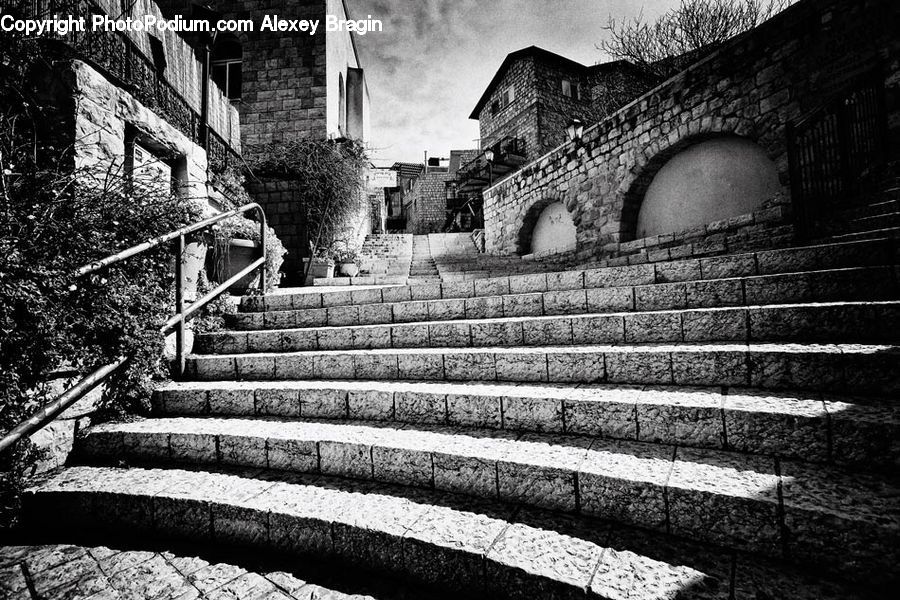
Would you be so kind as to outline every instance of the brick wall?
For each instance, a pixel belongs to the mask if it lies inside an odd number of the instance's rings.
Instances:
[[[247,184],[247,189],[256,202],[264,209],[268,222],[284,245],[288,252],[284,257],[282,268],[284,275],[281,285],[302,285],[301,271],[303,266],[302,259],[309,255],[309,240],[305,225],[297,208],[297,204],[300,200],[294,183],[287,181],[263,181],[255,180]]]
[[[479,114],[479,123],[482,148],[487,148],[504,137],[516,137],[524,140],[527,156],[538,156],[543,152],[538,135],[538,93],[533,83],[535,78],[535,61],[530,56],[514,62],[510,66]],[[515,91],[515,99],[506,107],[499,110],[496,114],[492,114],[491,106],[511,85]]]
[[[404,201],[407,207],[407,221],[406,232],[416,234],[421,234],[437,232],[441,231],[447,216],[446,209],[446,183],[454,179],[454,175],[446,171],[424,173],[416,180],[410,192],[406,194]]]
[[[587,124],[592,124],[637,96],[651,86],[649,77],[639,75],[632,66],[620,62],[594,67],[588,67],[541,52],[533,56],[522,56],[511,63],[478,116],[483,149],[506,137],[523,138],[528,158],[535,158],[551,150],[566,141],[566,127],[575,117]],[[501,100],[511,85],[515,90],[515,100],[494,115],[491,106],[495,101]],[[562,89],[563,78],[578,86],[580,91],[577,99],[564,95]]]
[[[243,55],[243,84],[241,101],[237,104],[240,115],[242,141],[246,145],[245,156],[251,156],[253,144],[284,142],[304,138],[326,138],[327,79],[326,74],[326,35],[322,24],[314,36],[306,32],[280,32],[258,31],[264,15],[275,14],[284,19],[316,19],[324,21],[326,10],[326,1],[313,1],[287,2],[283,0],[219,0],[208,3],[228,19],[253,19],[256,31],[236,34],[242,43]],[[190,2],[186,0],[160,0],[160,5],[170,14],[190,15]]]
[[[890,28],[898,7],[890,0],[805,0],[756,30],[735,40],[587,130],[582,140],[564,144],[485,192],[486,250],[494,254],[520,253],[522,237],[547,203],[563,201],[577,226],[578,258],[583,260],[620,253],[622,245],[651,246],[672,242],[673,234],[664,234],[653,240],[633,240],[641,199],[656,172],[676,153],[698,141],[719,135],[736,135],[756,142],[776,165],[785,196],[760,209],[760,215],[747,215],[688,233],[691,240],[727,244],[727,235],[741,236],[748,242],[769,243],[774,228],[777,236],[790,235],[789,186],[786,126],[815,108],[850,79],[880,64],[885,78],[893,151],[900,136],[900,110],[897,99],[900,86],[900,43]]]

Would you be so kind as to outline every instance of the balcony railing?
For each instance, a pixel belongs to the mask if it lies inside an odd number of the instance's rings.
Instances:
[[[519,169],[527,160],[523,140],[519,138],[507,138],[502,139],[485,150],[477,157],[460,168],[457,174],[458,187],[456,192],[462,194],[479,192]],[[493,161],[488,161],[485,154],[489,151],[493,152]]]
[[[153,61],[145,55],[125,33],[95,30],[88,26],[84,32],[71,31],[67,35],[48,37],[48,44],[53,44],[53,49],[64,58],[78,58],[99,69],[143,104],[198,145],[203,145],[201,115],[193,109],[187,101],[159,72]],[[221,172],[226,166],[240,162],[240,154],[220,135],[208,127],[208,161],[210,169],[215,172]],[[99,6],[88,0],[79,0],[64,4],[66,11],[76,18],[82,16],[90,23],[90,14],[104,14]],[[31,17],[43,18],[52,13],[53,4],[43,0],[37,0],[31,3]],[[54,9],[61,10],[58,3]]]

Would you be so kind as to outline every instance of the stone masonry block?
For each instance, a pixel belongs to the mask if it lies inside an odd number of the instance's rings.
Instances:
[[[623,343],[625,339],[625,319],[618,315],[604,315],[600,316],[581,316],[572,318],[572,343],[577,344],[610,344]]]
[[[506,354],[497,354],[496,359],[496,379],[503,381],[515,381],[519,382],[528,381],[547,381],[547,363],[546,354],[541,350],[532,352],[518,352]]]
[[[556,383],[587,383],[603,381],[606,375],[603,354],[592,352],[555,352],[547,354],[548,381]]]
[[[449,352],[444,355],[444,374],[447,380],[464,381],[491,381],[496,379],[495,360],[494,354],[487,352],[473,352],[460,351],[456,352]]]
[[[589,312],[630,311],[635,309],[634,287],[612,287],[610,288],[595,288],[586,290],[587,309]]]
[[[504,315],[508,317],[529,316],[540,316],[544,314],[543,309],[543,295],[539,293],[508,295],[503,298],[503,309]]]
[[[544,313],[547,315],[570,315],[586,312],[587,303],[585,290],[568,290],[564,291],[548,291],[543,294],[544,300]]]
[[[466,319],[464,298],[442,300],[429,302],[428,307],[428,319],[436,321],[440,321]]]

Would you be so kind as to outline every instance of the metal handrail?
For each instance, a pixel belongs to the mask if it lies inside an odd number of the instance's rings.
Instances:
[[[186,324],[199,310],[222,294],[235,283],[264,265],[266,261],[266,218],[262,207],[254,202],[233,210],[225,212],[150,240],[79,268],[75,273],[76,278],[90,274],[159,246],[177,238],[175,269],[176,291],[176,314],[167,321],[159,331],[164,334],[176,329],[176,351],[175,372],[178,377],[183,376],[185,367],[184,342]],[[223,220],[250,211],[255,210],[259,213],[261,257],[187,307],[184,302],[184,273],[182,265],[186,236],[211,226]],[[121,356],[114,361],[98,368],[4,435],[0,441],[0,453],[23,438],[28,437],[48,424],[126,363],[129,357]],[[260,291],[266,292],[266,270],[262,268],[260,274]]]

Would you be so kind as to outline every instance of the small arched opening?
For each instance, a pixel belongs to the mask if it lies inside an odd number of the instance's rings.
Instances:
[[[776,166],[761,147],[747,139],[735,136],[725,136],[710,139],[688,146],[668,158],[655,173],[647,186],[636,217],[635,235],[637,239],[686,230],[693,227],[753,212],[781,190]]]
[[[519,246],[521,254],[552,254],[575,250],[577,242],[577,229],[572,217],[563,202],[556,201],[536,204],[527,214],[520,233]]]

